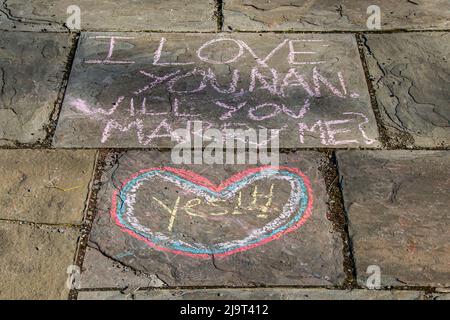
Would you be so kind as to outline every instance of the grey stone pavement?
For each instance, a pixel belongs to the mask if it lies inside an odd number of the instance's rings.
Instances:
[[[450,298],[450,0],[355,1],[215,0],[96,1],[0,0],[0,299],[362,299],[425,300]],[[201,130],[216,129],[279,129],[279,170],[253,164],[175,164],[170,149],[181,141],[173,138],[176,129]],[[370,29],[366,22],[374,13],[367,8],[375,3],[381,11],[380,29]],[[71,27],[79,8],[80,28]]]

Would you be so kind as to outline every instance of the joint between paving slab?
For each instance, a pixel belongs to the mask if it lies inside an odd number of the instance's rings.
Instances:
[[[392,290],[405,292],[412,291],[417,291],[422,293],[425,295],[430,295],[440,293],[436,288],[414,286],[404,287],[382,287],[378,289],[369,289],[364,287],[344,288],[341,286],[327,286],[319,285],[315,286],[311,285],[297,285],[293,286],[287,285],[268,285],[264,286],[177,286],[155,287],[136,287],[136,292],[160,291],[183,290],[221,290],[225,289],[238,290],[247,290],[270,289],[290,289],[307,290],[314,289],[318,290],[343,291],[348,291],[361,290],[377,292],[378,291],[392,291]],[[117,291],[122,292],[130,287],[100,287],[98,288],[80,288],[76,290],[79,292],[96,292]]]
[[[75,56],[79,41],[79,34],[73,35],[71,48],[65,65],[66,67],[64,71],[63,77],[57,99],[55,103],[54,109],[50,117],[50,123],[47,127],[47,135],[44,141],[45,145],[51,146],[53,138],[59,118],[61,112],[62,104],[64,99],[68,84]]]
[[[100,189],[101,184],[100,182],[108,151],[98,150],[96,157],[94,169],[90,184],[90,189],[88,193],[88,197],[86,203],[85,212],[82,224],[81,232],[74,259],[74,264],[78,266],[81,270],[82,267],[90,233],[95,215],[97,202],[97,195]],[[70,289],[68,297],[69,300],[76,300],[77,296],[77,291],[74,289]]]
[[[98,161],[100,156],[100,150],[97,150],[97,151],[94,158],[94,162],[92,170],[92,172],[88,187],[88,193],[85,200],[85,204],[83,212],[83,222],[87,220],[88,219],[88,215],[89,203],[92,193],[93,189],[93,185],[96,177]]]
[[[93,190],[93,186],[96,175],[96,169],[100,151],[97,150],[95,157],[93,168],[91,176],[88,187],[88,192],[85,201],[85,206],[83,212],[83,222],[81,231],[82,233],[79,238],[79,242],[77,246],[73,260],[75,265],[79,266],[81,271],[82,263],[81,266],[78,262],[80,254],[79,253],[82,247],[81,246],[82,242],[86,236],[85,233],[88,237],[88,227],[85,223],[89,217],[89,205],[91,197]],[[69,290],[68,298],[69,300],[76,299],[76,293],[71,290]]]
[[[0,218],[0,223],[5,223],[29,226],[44,229],[50,229],[54,231],[56,230],[63,229],[81,230],[82,229],[82,225],[73,224],[67,223],[56,224],[48,223],[36,222],[32,221],[20,220],[8,219]]]
[[[371,79],[370,71],[369,71],[363,47],[367,47],[364,36],[363,34],[355,34],[358,49],[361,62],[364,72],[367,87],[369,92],[372,109],[376,120],[380,141],[384,149],[388,146],[389,136],[386,128],[383,123],[381,113],[378,104],[374,88]]]
[[[344,207],[342,192],[339,179],[339,175],[335,153],[334,151],[326,151],[325,155],[327,162],[323,163],[319,166],[319,170],[325,182],[328,199],[328,207],[327,218],[332,222],[334,230],[341,235],[343,246],[343,267],[346,277],[342,285],[342,289],[352,289],[357,287],[356,269],[351,240],[348,229],[348,222]]]
[[[0,146],[0,150],[31,150],[54,151],[58,151],[69,150],[74,151],[91,150],[95,150],[103,152],[108,151],[116,152],[137,151],[148,152],[152,151],[167,152],[171,152],[174,148],[166,147],[121,147],[119,148],[109,147],[56,147],[39,144],[23,144],[17,143],[14,145],[9,145]],[[340,147],[336,148],[324,147],[311,147],[279,148],[278,150],[280,154],[286,154],[298,152],[313,151],[321,152],[346,151],[350,150],[365,151],[381,151],[386,150],[393,151],[391,150],[406,151],[450,151],[450,146],[436,146],[430,147],[408,146],[400,146],[369,148],[361,146],[357,147]],[[272,151],[269,147],[267,151]],[[193,151],[196,149],[192,149],[189,151]],[[245,151],[249,151],[247,148]]]
[[[79,242],[77,248],[75,258],[75,264],[82,270],[85,256],[89,241],[89,238],[93,223],[97,212],[96,208],[97,204],[97,196],[101,186],[101,177],[107,167],[114,167],[117,163],[117,167],[112,174],[112,180],[115,187],[118,188],[119,186],[115,185],[114,177],[114,173],[118,168],[120,158],[125,154],[122,152],[117,152],[111,149],[98,150],[95,168],[91,185],[89,199],[84,219]],[[126,265],[101,251],[97,245],[96,248],[101,254],[117,263],[134,271],[146,275],[146,274],[131,267]],[[77,298],[79,289],[71,289],[68,296],[68,300],[76,300]],[[109,165],[108,160],[113,163]],[[166,282],[159,279],[164,283]]]
[[[248,289],[315,289],[338,290],[348,290],[343,288],[340,286],[331,286],[319,285],[315,286],[311,285],[266,285],[244,286],[229,286],[223,285],[225,286],[175,286],[153,287],[139,287],[138,291],[151,291],[186,290],[202,290],[233,289],[237,290]],[[84,292],[107,291],[120,291],[124,288],[112,287],[101,287],[99,288],[81,288],[76,290],[79,292]]]
[[[274,149],[282,154],[286,154],[305,151],[329,152],[338,151],[347,151],[351,150],[364,151],[380,151],[387,150],[410,151],[446,151],[450,150],[450,146],[420,147],[416,146],[398,147],[390,149],[383,147],[376,147],[378,148],[359,146],[353,147],[339,147],[335,148],[329,147],[286,147]],[[56,147],[43,147],[25,145],[19,148],[12,146],[1,146],[0,150],[28,149],[31,150],[37,149],[50,151],[67,150],[96,150],[104,152],[108,151],[117,153],[131,151],[137,151],[148,152],[152,151],[165,152],[170,152],[174,149],[171,147],[99,147]],[[244,149],[239,149],[239,151],[250,151],[249,147]],[[185,149],[192,152],[199,149],[190,148],[192,149]],[[267,148],[267,151],[274,151],[270,148]],[[200,150],[204,151],[206,147],[204,147]],[[223,149],[224,152],[229,149]],[[255,151],[259,153],[259,150]]]
[[[385,34],[408,33],[433,33],[450,32],[450,29],[398,29],[376,30],[366,30],[362,29],[358,30],[249,30],[230,29],[226,30],[222,30],[222,32],[227,33],[262,33],[285,34],[355,34],[353,35],[362,34]],[[169,33],[177,33],[175,32],[166,32]]]
[[[223,28],[224,17],[223,12],[223,0],[215,0],[216,6],[215,16],[217,20],[217,32],[222,32]]]
[[[102,29],[104,30],[96,29],[88,29],[72,30],[70,29],[62,31],[46,30],[18,30],[4,29],[0,28],[0,31],[11,32],[34,33],[50,33],[63,34],[65,33],[76,34],[92,32],[93,33],[156,33],[179,34],[217,34],[218,32],[227,34],[234,33],[260,34],[262,33],[285,34],[351,34],[355,35],[360,34],[387,34],[410,33],[435,33],[450,32],[450,29],[400,29],[378,30],[319,30],[240,30],[236,29],[230,30],[223,30],[223,24],[220,30],[218,26],[215,30],[207,30],[203,31],[193,30],[178,30],[178,31],[159,29],[138,30],[128,29]],[[213,13],[216,15],[217,11]]]

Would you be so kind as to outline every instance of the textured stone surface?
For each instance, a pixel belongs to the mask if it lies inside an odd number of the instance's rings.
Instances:
[[[0,222],[0,250],[1,254],[0,283],[0,299],[67,299],[68,291],[65,284],[67,277],[66,270],[73,263],[76,247],[77,235],[75,231],[60,229],[40,228],[31,226]]]
[[[450,110],[449,106],[450,96],[450,63],[448,54],[450,50],[450,33],[440,33],[373,34],[365,36],[365,52],[383,122],[387,130],[387,134],[391,144],[405,146],[415,145],[419,147],[450,147]]]
[[[382,285],[450,286],[450,236],[448,232],[450,225],[449,213],[450,200],[448,193],[450,189],[450,152],[403,151],[357,152],[349,151],[347,152],[338,152],[339,171],[341,175],[344,202],[349,219],[349,229],[352,240],[359,284],[364,285],[367,277],[366,270],[369,265],[377,265],[381,268]]]
[[[125,299],[148,300],[212,300],[216,299],[225,300],[423,300],[425,296],[424,293],[417,291],[395,291],[361,290],[346,291],[340,290],[314,289],[277,289],[214,289],[180,290],[164,290],[138,291],[132,294],[123,293],[111,291],[101,291],[79,292],[78,297],[79,300],[121,300]]]
[[[137,272],[105,256],[96,249],[88,247],[85,256],[81,275],[80,288],[84,289],[89,288],[112,288],[114,287],[123,289],[127,288],[148,287],[161,287],[165,284],[154,275],[147,275],[140,272]]]
[[[406,0],[396,1],[384,0],[375,2],[371,0],[348,1],[317,0],[301,1],[279,0],[226,0],[224,4],[224,30],[258,31],[260,30],[281,31],[293,30],[300,31],[310,30],[314,31],[351,30],[367,30],[367,20],[369,16],[366,9],[371,5],[377,4],[381,10],[381,30],[404,29],[420,30],[427,29],[448,29],[450,16],[449,4],[447,0],[426,0],[410,1]]]
[[[115,197],[114,190],[133,175],[146,168],[172,166],[169,153],[131,151],[121,155],[117,163],[110,158],[111,166],[102,177],[103,185],[98,195],[98,211],[90,237],[90,246],[98,248],[104,255],[136,270],[155,275],[169,286],[212,285],[242,286],[247,285],[291,285],[296,284],[319,285],[340,285],[344,279],[341,235],[335,232],[331,223],[327,218],[327,197],[323,180],[317,168],[324,159],[319,153],[309,152],[294,153],[281,157],[280,163],[302,170],[312,183],[312,194],[306,199],[307,190],[302,191],[302,200],[297,200],[290,189],[298,192],[302,187],[295,183],[290,187],[288,180],[265,177],[257,181],[245,182],[241,190],[228,200],[208,200],[191,189],[181,188],[159,177],[153,177],[148,180],[130,180],[125,189]],[[253,231],[275,221],[288,201],[292,202],[293,207],[303,213],[301,227],[286,234],[276,233],[277,239],[256,247],[245,247],[248,242],[238,241],[236,246],[231,246],[235,240],[244,239]],[[209,179],[216,184],[249,167],[241,165],[217,165],[209,166],[192,165],[180,167],[196,172]],[[174,214],[165,209],[163,205],[172,208],[177,201],[179,210]],[[310,218],[305,209],[314,197]],[[149,245],[149,232],[156,234],[159,240],[153,239]],[[126,189],[136,182],[139,189]],[[125,215],[113,214],[123,208]],[[227,243],[222,251],[217,243]],[[268,204],[272,184],[272,202]],[[180,241],[187,243],[187,249],[183,248]],[[270,234],[271,227],[267,227],[265,234]],[[112,205],[115,198],[118,206]],[[117,287],[123,282],[119,279]],[[145,238],[136,235],[141,233]]]
[[[55,31],[67,31],[66,21],[74,12],[66,13],[69,6],[76,5],[80,8],[81,16],[81,30],[118,31],[143,31],[147,30],[178,31],[215,31],[217,24],[215,16],[215,5],[213,0],[137,0],[127,0],[119,2],[111,0],[101,1],[79,0],[75,1],[67,0],[52,1],[46,0],[7,0],[0,4],[0,29],[7,30],[15,30],[38,31],[44,30]]]
[[[446,293],[438,293],[440,294],[435,294],[433,297],[434,300],[450,300],[450,293],[444,294]]]
[[[105,62],[112,41],[104,34],[85,33],[81,36],[54,142],[57,147],[132,147],[168,147],[178,143],[170,140],[173,130],[190,128],[192,133],[193,121],[203,121],[203,128],[228,129],[280,129],[280,147],[328,146],[332,147],[353,146],[376,147],[378,134],[355,40],[353,35],[227,34],[119,34],[130,39],[115,39],[112,56]]]
[[[72,37],[67,34],[8,33],[0,31],[0,145],[13,145],[17,142],[22,143],[33,143],[44,140],[47,134],[46,130],[54,109],[72,43]]]
[[[76,224],[81,223],[88,194],[89,185],[94,169],[96,151],[34,150],[0,150],[0,157],[0,175],[2,182],[0,186],[0,219],[18,220],[31,222],[55,224]]]

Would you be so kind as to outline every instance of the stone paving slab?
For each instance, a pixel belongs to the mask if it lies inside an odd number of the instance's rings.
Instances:
[[[112,157],[107,160],[112,168],[106,170],[102,178],[102,186],[97,196],[97,213],[89,239],[89,246],[97,249],[105,256],[133,269],[158,278],[168,286],[215,286],[219,285],[236,286],[259,285],[340,285],[345,278],[343,263],[343,247],[340,233],[336,232],[327,217],[327,197],[325,185],[318,168],[324,162],[324,156],[315,152],[301,152],[284,155],[280,158],[280,165],[304,171],[304,176],[293,169],[274,172],[267,169],[248,171],[252,167],[241,165],[172,165],[169,152],[143,151],[130,151],[120,155],[117,164]],[[208,178],[216,185],[233,176],[220,194],[212,193]],[[156,167],[166,168],[158,171],[145,169]],[[123,280],[117,279],[117,287],[121,286]],[[117,191],[123,182],[124,187]]]
[[[86,289],[93,288],[97,289],[102,288],[119,288],[123,289],[141,287],[163,287],[164,283],[154,275],[147,275],[141,272],[137,272],[134,270],[121,264],[116,261],[105,256],[99,251],[91,247],[87,247],[80,279],[80,289]]]
[[[67,10],[70,6],[75,5],[79,6],[81,17],[81,30],[102,31],[214,31],[218,28],[215,14],[215,2],[211,0],[154,0],[150,1],[142,0],[127,0],[118,2],[111,0],[96,1],[84,0],[61,0],[57,1],[41,0],[7,0],[0,4],[0,30],[47,31],[68,31],[67,20],[72,21],[73,9]]]
[[[174,135],[175,129],[186,129],[198,136],[200,131],[194,127],[194,121],[202,121],[201,129],[280,129],[280,147],[358,147],[375,148],[379,146],[377,129],[354,35],[304,34],[211,34],[83,33],[80,39],[54,141],[56,147],[171,147],[180,142],[180,137]]]
[[[39,223],[54,224],[79,224],[82,220],[86,201],[88,196],[90,180],[93,175],[96,151],[92,150],[83,151],[51,150],[14,150],[0,150],[0,175],[2,182],[0,186],[0,219],[16,220]]]
[[[369,265],[380,266],[382,286],[392,285],[403,286],[450,286],[450,236],[448,232],[450,225],[449,213],[450,199],[448,195],[450,188],[450,152],[404,151],[355,152],[351,151],[339,151],[337,155],[345,207],[348,214],[350,235],[352,240],[358,280],[361,285],[365,285],[367,277],[366,270]]]
[[[0,299],[67,299],[68,291],[65,284],[67,277],[66,270],[73,263],[78,235],[76,231],[65,229],[55,229],[12,223],[0,222],[0,250],[1,254],[0,283]]]
[[[70,50],[72,46],[73,38],[68,34],[23,33],[16,32],[12,33],[0,31],[0,145],[13,146],[17,143],[33,143],[43,141],[46,137],[51,118],[54,111]]]
[[[355,290],[351,291],[319,289],[288,289],[254,288],[252,289],[202,289],[180,290],[166,290],[137,291],[132,294],[123,293],[115,291],[84,291],[78,293],[78,300],[123,300],[127,299],[144,300],[425,300],[425,293],[418,291],[398,291],[394,290],[390,291],[378,290]]]
[[[324,31],[345,30],[362,31],[367,30],[367,20],[370,15],[366,13],[368,7],[374,4],[380,6],[381,16],[381,30],[396,30],[400,29],[419,30],[447,29],[450,25],[450,8],[447,0],[392,1],[388,0],[376,1],[369,0],[349,1],[316,0],[302,1],[278,0],[226,0],[224,4],[223,14],[224,18],[224,30],[257,31]]]
[[[448,55],[450,51],[450,33],[444,33],[416,33],[374,34],[366,35],[365,52],[383,123],[386,127],[388,136],[392,145],[425,147],[450,147],[450,110],[449,106],[450,96],[450,63]]]
[[[434,300],[450,300],[450,294],[448,293],[446,294],[437,294],[434,296]]]

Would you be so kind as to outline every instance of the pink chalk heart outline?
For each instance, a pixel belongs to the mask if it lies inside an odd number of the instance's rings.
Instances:
[[[294,231],[304,224],[311,214],[313,202],[312,188],[308,177],[296,168],[286,167],[262,166],[245,170],[236,174],[217,185],[206,178],[188,170],[174,168],[170,167],[152,168],[142,170],[133,175],[123,183],[120,189],[113,192],[111,210],[111,216],[122,231],[158,250],[196,258],[224,257],[239,252],[245,251],[278,239],[284,234]],[[134,206],[137,192],[144,182],[151,182],[156,176],[176,185],[186,191],[203,197],[208,201],[219,198],[228,199],[232,197],[240,190],[253,182],[265,179],[276,179],[288,181],[292,187],[289,199],[283,207],[281,214],[265,225],[252,231],[244,238],[215,244],[189,243],[152,230],[148,227],[142,225],[134,214]]]

